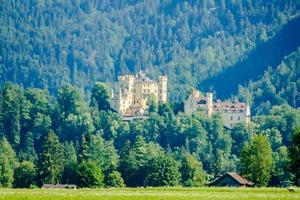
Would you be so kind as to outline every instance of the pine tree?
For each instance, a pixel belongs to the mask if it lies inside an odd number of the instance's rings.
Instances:
[[[62,145],[59,143],[59,139],[53,131],[50,131],[44,142],[43,146],[43,150],[39,157],[39,172],[40,180],[44,183],[55,184],[58,182],[62,172],[64,164],[64,160],[63,149]]]
[[[34,140],[32,132],[28,132],[25,136],[25,140],[23,146],[25,146],[21,149],[20,154],[20,156],[19,156],[22,161],[30,161],[34,163],[37,159],[37,155],[34,146]]]
[[[77,182],[77,178],[76,176],[78,164],[77,159],[76,151],[72,142],[65,142],[64,145],[64,158],[66,162],[65,161],[64,169],[63,171],[61,181],[62,179],[62,183],[71,184],[76,184]]]

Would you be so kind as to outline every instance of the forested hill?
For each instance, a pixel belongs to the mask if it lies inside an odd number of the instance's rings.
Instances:
[[[97,80],[110,82],[116,80],[117,75],[127,72],[133,73],[142,69],[152,76],[165,72],[169,77],[170,82],[169,89],[172,93],[171,99],[176,100],[189,85],[194,86],[242,60],[258,45],[270,39],[299,12],[299,2],[294,0],[251,0],[247,1],[203,0],[188,1],[174,0],[163,1],[155,0],[62,0],[45,1],[39,0],[0,0],[0,84],[8,81],[34,87],[47,88],[55,94],[58,87],[70,83],[80,88],[88,94],[93,83]]]
[[[243,100],[251,103],[253,114],[269,114],[270,109],[275,105],[288,104],[295,108],[300,108],[300,79],[299,81],[300,73],[300,46],[296,51],[285,57],[280,64],[275,68],[269,67],[259,79],[255,81],[250,80],[246,87],[239,86],[239,98]]]
[[[255,81],[270,67],[276,68],[284,59],[284,58],[292,53],[297,50],[300,45],[300,17],[297,17],[288,23],[271,39],[259,45],[243,60],[226,69],[220,73],[215,76],[200,83],[199,87],[205,90],[213,90],[217,93],[219,98],[227,98],[234,94],[238,93],[238,85],[243,85],[247,84],[249,80]],[[297,59],[299,62],[299,57],[293,57],[293,59]],[[299,51],[294,53],[299,54]],[[277,71],[272,71],[275,73]]]

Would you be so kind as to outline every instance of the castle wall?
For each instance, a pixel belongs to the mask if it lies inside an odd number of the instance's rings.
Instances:
[[[224,126],[228,128],[232,128],[239,123],[246,123],[246,116],[244,112],[240,113],[240,112],[235,113],[231,112],[222,112],[222,115]]]
[[[112,107],[115,107],[118,112],[122,115],[135,115],[139,112],[143,112],[148,109],[147,102],[148,96],[153,94],[157,100],[163,100],[163,103],[167,101],[167,76],[161,76],[159,81],[154,81],[145,76],[145,75],[141,73],[135,77],[131,75],[119,76],[118,78],[120,90],[118,98],[112,98],[111,103]]]
[[[223,119],[224,126],[228,128],[232,128],[233,127],[239,123],[245,123],[247,127],[249,125],[251,116],[250,115],[250,110],[249,106],[245,103],[237,102],[225,102],[217,101],[215,104],[213,101],[213,94],[211,93],[206,93],[205,97],[200,95],[199,91],[195,90],[194,90],[187,100],[185,101],[184,106],[184,112],[187,114],[191,114],[194,112],[199,111],[204,113],[209,117],[211,117],[213,113],[221,113],[221,115]]]

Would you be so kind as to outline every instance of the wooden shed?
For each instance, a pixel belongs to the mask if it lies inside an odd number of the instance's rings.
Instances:
[[[250,187],[254,185],[254,183],[250,181],[236,173],[228,173],[220,177],[215,179],[212,183],[208,184],[211,186],[222,187]]]

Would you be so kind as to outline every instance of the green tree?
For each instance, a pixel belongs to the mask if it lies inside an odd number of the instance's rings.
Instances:
[[[81,138],[83,134],[90,134],[94,129],[92,119],[89,112],[87,107],[84,102],[79,92],[73,87],[69,86],[65,86],[59,90],[57,101],[56,109],[54,115],[54,127],[62,141],[68,141],[72,140],[73,141],[77,140]]]
[[[57,184],[60,179],[61,174],[65,163],[62,145],[59,142],[59,140],[56,134],[52,131],[50,131],[45,139],[44,143],[43,144],[43,150],[39,157],[39,162],[38,166],[39,170],[39,176],[42,183]]]
[[[185,186],[191,186],[193,187],[202,186],[205,184],[206,180],[206,176],[202,168],[202,164],[200,161],[199,162],[195,156],[187,153],[186,152],[181,160],[181,166],[179,170],[180,170],[181,176],[181,183]]]
[[[20,160],[25,161],[29,161],[34,163],[37,159],[38,157],[34,147],[34,140],[32,132],[28,132],[25,136],[26,136],[25,139],[23,146],[23,147],[20,151],[19,156]]]
[[[249,142],[252,137],[253,134],[251,129],[244,124],[239,123],[231,129],[232,145],[232,152],[237,155],[239,155],[241,150],[245,144]]]
[[[215,114],[217,115],[213,115],[211,119],[208,119],[207,123],[205,124],[207,132],[208,132],[208,137],[211,143],[213,148],[212,149],[213,157],[210,164],[211,170],[215,175],[221,175],[228,172],[229,171],[236,171],[235,167],[236,167],[234,159],[235,160],[236,160],[234,156],[233,157],[231,152],[232,146],[232,139],[229,132],[225,130],[224,130],[222,118],[220,114]]]
[[[25,90],[24,94],[26,98],[26,103],[24,103],[22,115],[22,128],[21,143],[20,145],[25,157],[24,159],[33,161],[35,156],[32,147],[35,146],[35,151],[40,154],[42,147],[43,141],[49,132],[51,128],[52,124],[51,114],[53,109],[51,103],[52,103],[51,98],[47,90],[43,90],[34,88],[29,88]]]
[[[121,175],[118,171],[112,171],[112,173],[111,171],[105,179],[105,184],[108,187],[125,187],[124,181]]]
[[[292,174],[289,169],[290,159],[288,155],[288,150],[286,146],[281,146],[274,151],[272,157],[273,157],[274,167],[273,171],[271,175],[272,175],[270,182],[270,185],[273,186],[282,186],[282,183],[286,181],[292,181],[293,177]]]
[[[96,82],[92,89],[91,93],[91,106],[96,107],[100,110],[102,110],[106,111],[110,109],[109,96],[108,88],[107,87],[104,83],[98,82]]]
[[[295,182],[299,187],[300,185],[300,148],[300,127],[297,127],[294,132],[293,134],[291,146],[290,144],[289,149],[289,156],[291,160],[290,164],[290,168],[292,172],[295,176]]]
[[[149,186],[174,186],[178,184],[179,178],[180,176],[179,171],[178,164],[172,156],[170,155],[161,154],[161,155],[155,157],[149,160],[149,162],[147,165],[147,175],[145,180],[144,185]]]
[[[78,185],[81,187],[88,187],[90,188],[95,187],[100,187],[104,186],[103,181],[104,178],[101,170],[94,161],[83,161],[78,167],[77,173]]]
[[[24,161],[20,163],[20,164],[14,171],[14,187],[19,188],[28,188],[32,185],[35,185],[36,177],[36,170],[35,166],[32,162],[28,161]]]
[[[112,171],[116,170],[118,166],[119,162],[119,157],[117,154],[112,142],[110,141],[104,141],[100,134],[91,137],[91,140],[88,146],[87,153],[87,159],[92,161],[96,163],[99,168],[101,168],[104,174],[107,175]]]
[[[69,85],[68,85],[61,88],[58,93],[57,100],[57,104],[59,111],[64,117],[68,116],[68,114],[77,114],[81,113],[81,108],[83,107],[83,103],[82,98],[78,91],[73,87]]]
[[[14,170],[17,164],[16,155],[10,144],[4,136],[0,141],[0,187],[11,187],[14,179]]]
[[[158,103],[156,98],[155,95],[151,94],[150,94],[147,99],[148,112],[150,113],[154,113],[158,111]]]
[[[102,137],[106,140],[111,140],[115,139],[117,135],[117,131],[120,125],[121,121],[120,117],[117,113],[109,111],[103,111],[93,110],[93,120],[94,126],[97,131],[103,131],[103,133]]]
[[[76,184],[77,182],[77,175],[76,177],[77,171],[77,165],[78,167],[76,151],[72,142],[65,142],[63,148],[64,146],[64,157],[65,163],[63,171],[61,181],[62,179],[62,183],[71,184]]]
[[[145,183],[145,179],[147,174],[146,170],[146,166],[152,158],[156,157],[160,154],[163,154],[162,148],[157,144],[151,143],[147,144],[142,136],[138,136],[135,140],[135,142],[130,146],[129,146],[125,144],[121,152],[121,157],[119,169],[121,173],[126,185],[130,187],[143,186]]]
[[[20,144],[20,137],[21,123],[20,125],[21,115],[22,103],[24,100],[23,93],[23,89],[18,86],[11,83],[6,83],[1,90],[1,115],[1,124],[0,128],[2,128],[1,132],[5,134],[4,135],[12,146],[15,148]]]
[[[159,103],[158,106],[158,114],[162,116],[166,117],[166,119],[171,120],[175,118],[173,117],[175,117],[170,105],[166,103]]]
[[[261,187],[262,186],[267,186],[271,176],[271,172],[273,168],[272,153],[271,145],[266,136],[262,135],[255,135],[253,139],[253,140],[250,141],[250,144],[246,144],[242,149],[240,158],[241,174],[243,175],[250,180],[254,182],[257,186]]]
[[[88,156],[88,153],[89,143],[91,139],[91,135],[87,134],[83,134],[85,135],[82,135],[81,140],[79,144],[78,157],[78,161],[81,162],[85,160],[87,160]]]

